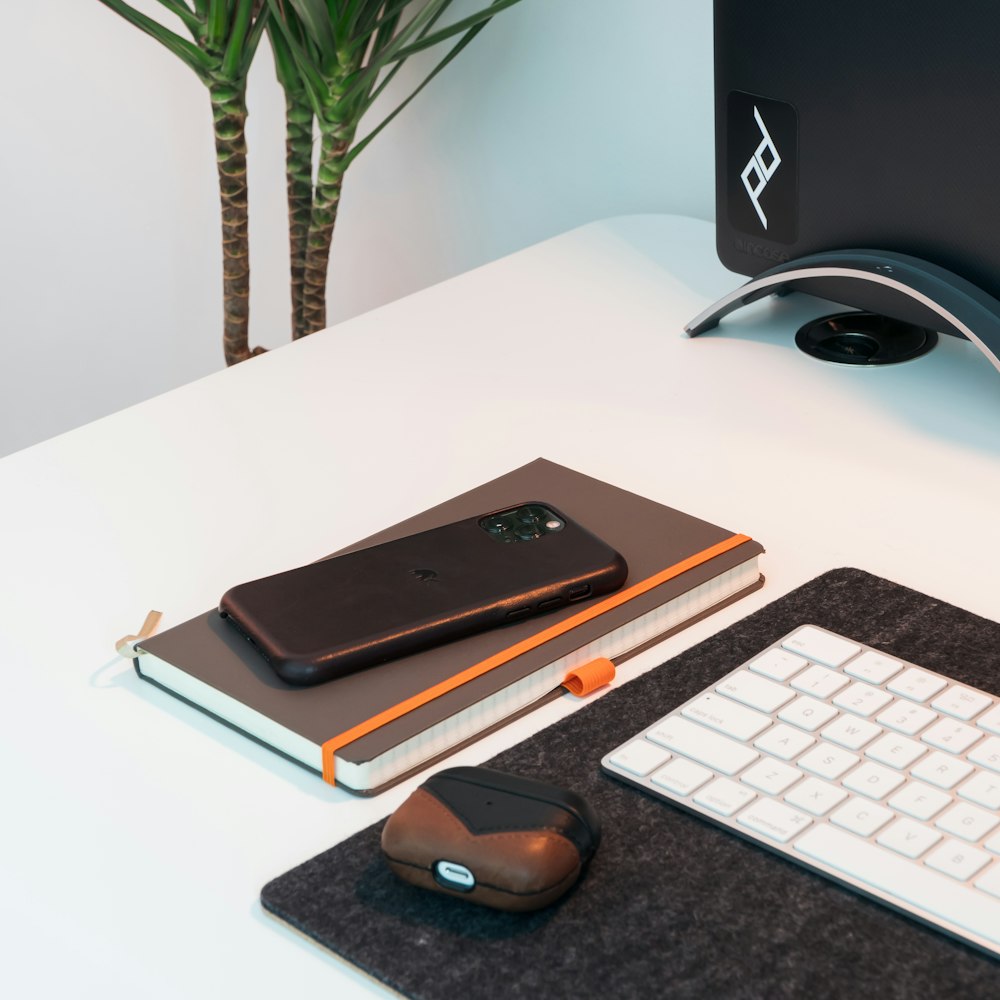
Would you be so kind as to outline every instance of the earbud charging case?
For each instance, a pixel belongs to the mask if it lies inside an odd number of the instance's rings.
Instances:
[[[443,770],[424,782],[387,820],[381,839],[382,851],[391,870],[407,883],[479,904],[510,911],[534,910],[548,905],[564,894],[576,881],[600,841],[600,821],[585,800],[571,791],[546,783],[480,767],[459,767]]]

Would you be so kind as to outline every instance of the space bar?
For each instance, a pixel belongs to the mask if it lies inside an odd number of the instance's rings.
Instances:
[[[798,838],[794,846],[802,853],[861,882],[992,942],[1000,945],[1000,900],[994,901],[942,875],[898,857],[865,841],[826,825],[818,825]]]

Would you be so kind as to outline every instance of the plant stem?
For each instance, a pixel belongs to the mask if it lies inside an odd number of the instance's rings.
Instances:
[[[303,308],[304,280],[309,229],[312,211],[312,146],[313,112],[306,96],[286,91],[286,170],[290,253],[290,279],[292,314],[292,337],[296,340],[308,332],[304,327]]]
[[[226,364],[231,365],[263,352],[262,348],[250,350],[248,341],[250,276],[248,244],[248,210],[245,126],[247,115],[244,87],[228,82],[215,82],[209,87],[212,106],[221,206],[223,257],[224,308],[224,329],[223,342]]]
[[[326,327],[326,305],[325,298],[327,269],[332,238],[338,210],[346,164],[345,159],[353,141],[356,125],[352,123],[323,131],[321,135],[321,147],[309,234],[304,281],[303,308],[303,333],[311,333]]]

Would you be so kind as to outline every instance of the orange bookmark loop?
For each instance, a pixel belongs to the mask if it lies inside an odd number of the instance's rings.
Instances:
[[[612,682],[615,678],[616,670],[615,666],[611,660],[606,658],[598,658],[587,663],[567,674],[561,686],[565,687],[572,695],[579,697],[584,697],[596,690]]]

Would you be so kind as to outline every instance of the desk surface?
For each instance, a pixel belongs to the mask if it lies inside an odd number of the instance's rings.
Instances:
[[[0,554],[0,643],[6,690],[0,706],[6,818],[0,838],[6,900],[0,918],[6,980],[18,996],[273,997],[288,992],[349,998],[385,994],[380,987],[266,917],[256,899],[264,882],[394,809],[420,778],[371,800],[353,799],[138,680],[112,646],[157,606],[173,625],[206,609],[232,583],[308,561],[541,455],[756,537],[766,545],[764,590],[628,663],[620,684],[829,568],[856,565],[994,619],[1000,618],[996,571],[1000,550],[1000,375],[972,345],[945,337],[927,357],[892,369],[852,370],[814,361],[794,348],[794,331],[823,308],[805,295],[758,303],[695,341],[682,335],[683,323],[740,281],[716,261],[710,223],[647,215],[592,224],[0,461]],[[458,754],[455,763],[477,763],[573,708],[567,698]]]

